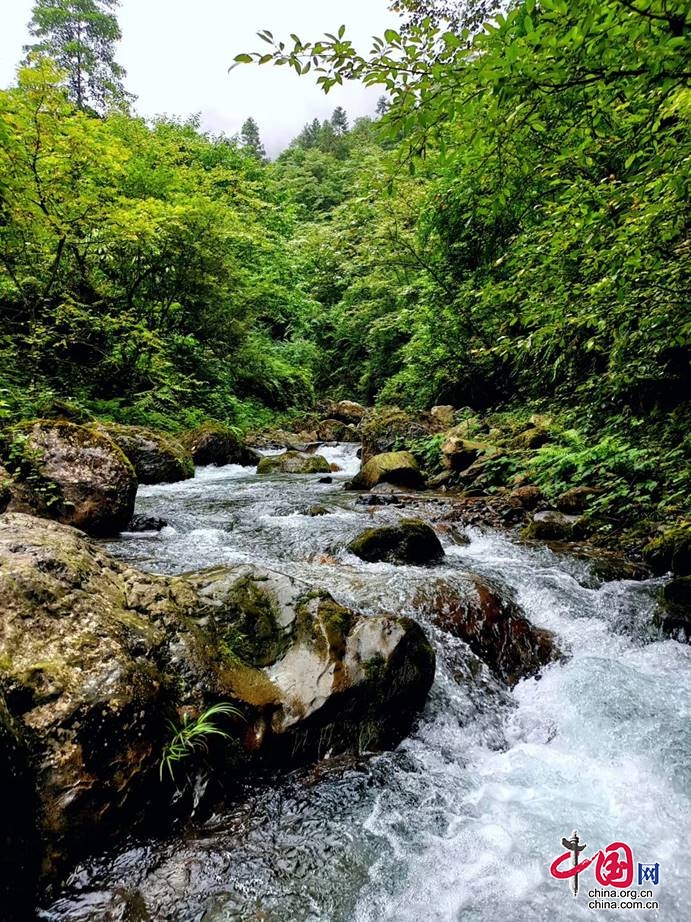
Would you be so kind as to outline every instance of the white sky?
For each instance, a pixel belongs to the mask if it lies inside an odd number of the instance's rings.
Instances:
[[[325,31],[335,32],[342,23],[347,25],[347,34],[357,47],[369,52],[371,36],[397,25],[397,17],[389,11],[387,0],[197,0],[122,0],[118,18],[124,36],[116,59],[128,70],[127,88],[138,96],[137,111],[146,117],[161,114],[184,116],[200,111],[205,129],[234,134],[250,114],[258,121],[267,152],[275,156],[311,119],[328,117],[337,105],[343,105],[351,118],[373,113],[380,90],[355,84],[335,88],[326,97],[310,75],[299,77],[286,68],[244,65],[226,73],[236,53],[269,48],[255,36],[258,30],[267,29],[289,40],[289,32],[295,32],[304,40],[318,37]],[[6,87],[14,81],[16,67],[28,38],[26,26],[31,16],[33,0],[0,0],[0,87]]]

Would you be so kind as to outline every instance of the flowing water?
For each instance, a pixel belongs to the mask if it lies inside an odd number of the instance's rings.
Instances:
[[[248,791],[243,802],[170,842],[136,842],[119,854],[78,869],[61,899],[41,916],[53,922],[96,920],[195,922],[494,922],[501,920],[639,919],[683,922],[691,918],[691,866],[688,839],[691,828],[691,647],[659,638],[650,625],[658,581],[597,583],[586,562],[554,553],[543,547],[524,547],[497,533],[471,531],[469,546],[446,545],[446,561],[432,572],[462,587],[470,570],[509,586],[533,623],[553,630],[569,658],[507,692],[486,672],[468,668],[469,655],[463,644],[426,626],[438,654],[437,678],[419,725],[395,752],[354,759],[333,759]],[[125,535],[109,549],[144,568],[170,574],[220,563],[257,562],[327,588],[339,600],[365,612],[392,611],[415,615],[413,599],[430,581],[432,570],[363,563],[344,552],[345,543],[372,521],[391,522],[403,513],[393,507],[366,510],[341,484],[358,467],[354,446],[337,446],[322,451],[344,469],[329,486],[315,477],[257,477],[250,468],[203,468],[191,482],[141,489],[137,511],[166,518],[170,525],[159,534]],[[565,882],[552,879],[548,869],[575,827],[588,845],[587,856],[617,840],[630,844],[636,862],[659,863],[658,910],[589,910],[587,891],[596,885],[592,867],[581,876],[581,895],[574,901]],[[303,513],[317,502],[331,514],[312,518]]]

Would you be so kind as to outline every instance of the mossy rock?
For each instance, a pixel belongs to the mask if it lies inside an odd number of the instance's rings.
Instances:
[[[244,466],[255,466],[260,458],[259,454],[251,448],[243,444],[239,437],[230,429],[214,422],[208,422],[181,435],[180,442],[191,454],[195,464],[199,466],[222,466],[233,464]]]
[[[103,433],[62,420],[35,420],[15,426],[9,433],[9,445],[5,450],[5,464],[13,477],[12,497],[6,511],[28,513],[52,519],[81,529],[95,536],[111,536],[125,529],[133,513],[137,488],[137,480],[134,468],[118,446]]]
[[[88,411],[76,403],[68,400],[54,399],[49,399],[38,405],[38,412],[41,418],[55,420],[65,420],[80,425],[86,425],[94,421],[94,416]]]
[[[691,576],[691,522],[685,522],[666,531],[659,537],[648,543],[643,550],[644,559],[655,575],[661,575],[670,571],[679,576]]]
[[[364,463],[376,455],[388,453],[407,448],[414,442],[442,431],[439,421],[426,412],[412,413],[395,406],[381,406],[368,411],[364,417],[360,429],[362,444],[362,459]]]
[[[262,458],[257,467],[257,473],[263,475],[277,473],[300,474],[327,474],[332,471],[329,462],[321,455],[310,455],[295,451],[289,451],[282,454]]]
[[[417,462],[412,453],[405,451],[399,451],[380,454],[370,458],[352,480],[351,485],[353,489],[371,489],[381,483],[387,483],[412,489],[420,489],[424,488],[425,483]]]
[[[348,544],[347,550],[364,561],[371,562],[386,562],[396,564],[421,565],[440,562],[445,555],[439,538],[429,525],[418,519],[403,519],[396,525],[367,529]]]
[[[278,660],[285,652],[289,644],[291,631],[281,624],[279,619],[280,613],[275,596],[253,577],[249,575],[237,581],[224,600],[223,613],[223,621],[231,624],[222,629],[222,635],[229,650],[234,652],[245,662],[258,667],[270,665]]]
[[[192,478],[194,474],[194,462],[190,452],[172,437],[141,427],[102,423],[93,428],[106,435],[117,445],[132,464],[140,484],[172,483]]]
[[[583,517],[569,515],[553,510],[546,510],[535,513],[531,521],[522,531],[522,538],[551,541],[574,540],[584,536],[584,526]]]

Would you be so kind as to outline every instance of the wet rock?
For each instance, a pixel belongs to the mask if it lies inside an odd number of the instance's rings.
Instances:
[[[160,531],[169,524],[165,519],[159,517],[136,514],[132,516],[125,530],[129,532],[137,532]]]
[[[539,487],[532,485],[525,485],[517,487],[511,491],[510,498],[518,503],[522,508],[528,510],[534,510],[543,497],[542,492]]]
[[[178,442],[172,437],[139,427],[110,424],[98,424],[94,428],[108,437],[118,446],[133,466],[140,484],[174,483],[192,478],[194,474],[194,462],[191,454]]]
[[[398,486],[416,489],[424,487],[424,479],[415,458],[410,452],[403,451],[379,454],[371,458],[363,466],[360,471],[352,480],[352,489],[370,489],[382,483],[394,484]]]
[[[321,442],[343,442],[352,443],[359,442],[360,438],[355,427],[336,419],[327,419],[320,422],[316,430],[318,438]]]
[[[260,460],[257,469],[258,474],[284,473],[295,474],[307,474],[330,473],[331,469],[329,462],[322,455],[310,455],[295,451],[289,451],[279,455],[264,457]]]
[[[256,466],[260,457],[259,453],[242,443],[238,436],[230,429],[215,423],[206,423],[201,426],[185,433],[180,438],[181,443],[191,454],[195,464],[201,466],[224,466],[230,464],[235,464],[243,466]]]
[[[556,506],[559,511],[570,515],[579,515],[585,512],[591,498],[598,495],[601,491],[595,488],[584,486],[579,486],[570,489],[559,496],[556,501]]]
[[[394,406],[382,406],[368,411],[363,419],[360,432],[362,441],[362,458],[364,462],[377,455],[393,452],[400,448],[408,446],[414,441],[442,431],[437,421],[428,413],[413,414]]]
[[[454,484],[453,472],[446,470],[426,480],[426,488],[431,491],[442,491],[448,488]]]
[[[17,721],[11,715],[0,690],[0,784],[3,795],[2,818],[0,825],[0,902],[2,918],[8,922],[23,922],[33,917],[33,910],[39,873],[37,830],[35,811],[35,802],[28,749]]]
[[[438,536],[430,526],[418,519],[403,519],[396,525],[369,529],[365,531],[348,544],[347,550],[366,562],[385,562],[400,564],[422,565],[441,561],[445,555]]]
[[[687,643],[691,642],[691,576],[676,578],[664,586],[661,595],[662,609],[656,620],[663,633],[674,638]]]
[[[118,447],[102,433],[64,421],[37,420],[15,428],[10,432],[12,461],[4,460],[14,477],[8,511],[30,513],[72,525],[96,536],[114,535],[124,529],[132,516],[137,488],[137,480],[133,467]]]
[[[686,576],[691,575],[691,522],[685,522],[668,530],[647,544],[643,550],[644,560],[655,574],[660,575],[670,571],[679,576]]]
[[[384,494],[370,493],[358,497],[356,501],[356,505],[360,505],[368,507],[372,507],[392,505],[401,505],[401,498],[399,494],[395,493]]]
[[[439,628],[466,642],[471,649],[506,684],[513,686],[521,679],[535,674],[547,664],[562,657],[552,632],[533,626],[506,591],[478,577],[472,577],[468,586],[460,590],[443,580],[436,581],[428,592],[415,601],[422,611]]]
[[[544,510],[535,514],[523,533],[524,538],[544,540],[573,540],[582,536],[582,516],[572,516],[553,510]]]
[[[356,402],[346,400],[342,400],[328,405],[328,413],[331,418],[346,424],[356,426],[360,424],[367,411],[364,406]]]
[[[407,619],[390,616],[365,617],[336,603],[328,594],[285,576],[249,566],[218,568],[173,578],[142,573],[113,558],[74,529],[25,515],[7,514],[0,517],[0,596],[4,600],[0,635],[0,687],[5,689],[8,715],[25,737],[31,757],[30,783],[38,805],[36,824],[44,879],[51,878],[90,852],[103,849],[147,819],[171,814],[171,787],[159,780],[161,759],[171,735],[169,720],[178,726],[184,714],[192,721],[211,704],[227,700],[242,710],[245,719],[224,718],[223,728],[233,739],[209,738],[203,765],[222,785],[264,763],[286,766],[336,752],[398,744],[424,702],[434,675],[434,654],[419,625]],[[178,785],[200,763],[200,753],[176,767]],[[0,735],[14,732],[0,712]],[[0,779],[10,750],[1,748]],[[15,835],[4,822],[2,834]]]
[[[334,479],[330,476],[325,476],[327,477],[323,477],[319,478],[318,482],[321,484],[332,484],[334,483]]]
[[[325,507],[320,505],[314,505],[309,508],[307,515],[311,517],[319,517],[330,514],[329,510]]]

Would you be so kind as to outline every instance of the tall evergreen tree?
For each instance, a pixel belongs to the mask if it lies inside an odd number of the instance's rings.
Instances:
[[[343,108],[339,106],[334,111],[331,117],[331,125],[338,136],[344,134],[348,131],[349,125],[347,114]]]
[[[240,143],[242,148],[253,157],[260,161],[266,161],[267,157],[265,149],[261,140],[259,128],[257,123],[254,118],[249,117],[242,126],[240,133]]]
[[[79,108],[102,114],[112,108],[124,108],[133,97],[125,91],[123,83],[126,72],[115,60],[115,48],[122,35],[114,12],[120,0],[36,0],[29,28],[31,35],[38,41],[24,47],[29,57],[36,55],[50,57],[66,74],[65,83],[70,97]]]

